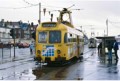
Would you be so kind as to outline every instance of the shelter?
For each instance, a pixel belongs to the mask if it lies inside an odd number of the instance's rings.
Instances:
[[[114,43],[115,39],[115,36],[106,36],[104,37],[96,37],[97,39],[101,39],[102,43],[102,51],[100,55],[101,59],[104,60],[105,60],[106,56],[107,53],[108,55],[107,46],[109,41],[112,43]],[[112,52],[113,53],[114,53],[113,49]]]

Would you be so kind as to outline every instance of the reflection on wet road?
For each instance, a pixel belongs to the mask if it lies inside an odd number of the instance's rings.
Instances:
[[[119,61],[117,61],[113,60],[112,65],[111,67],[108,67],[109,62],[107,61],[104,62],[102,61],[98,58],[97,50],[96,48],[94,49],[90,49],[86,51],[90,51],[85,53],[87,54],[84,54],[84,60],[81,62],[77,61],[79,62],[75,63],[65,66],[61,67],[44,67],[44,69],[41,69],[40,72],[44,72],[45,73],[41,76],[36,75],[38,76],[37,79],[42,80],[116,80],[120,79],[118,75],[119,75],[119,68],[117,67],[120,67],[120,65],[118,65]],[[108,71],[110,70],[111,72]]]
[[[112,64],[108,63],[110,62],[106,60],[105,62],[102,61],[98,58],[97,49],[98,48],[88,49],[86,46],[85,51],[83,56],[84,58],[82,62],[78,60],[79,61],[75,62],[62,66],[47,66],[46,63],[43,63],[36,65],[36,62],[32,60],[34,59],[29,59],[18,61],[16,61],[12,63],[10,62],[5,64],[1,64],[0,71],[0,79],[3,80],[120,80],[119,74],[120,75],[119,71],[120,67],[119,60],[118,61],[113,59]],[[120,52],[120,51],[118,52],[119,54]]]

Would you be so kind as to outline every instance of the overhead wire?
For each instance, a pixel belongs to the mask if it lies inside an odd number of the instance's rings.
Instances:
[[[30,8],[31,7],[38,6],[40,4],[34,4],[27,2],[29,1],[23,0],[25,3],[29,5],[30,6],[18,7],[13,8],[15,7],[0,7],[0,8],[7,9],[19,9]],[[47,7],[62,8],[64,7],[51,6],[47,5],[47,6],[46,5],[42,5],[40,6],[45,6],[47,9],[50,9],[48,8]],[[46,12],[54,12],[59,11],[61,10],[47,10]],[[84,10],[82,9],[69,9],[72,10]],[[72,6],[68,7],[68,9],[76,5],[73,4]],[[41,7],[43,8],[45,7],[43,7]],[[41,12],[43,12],[42,10]]]
[[[44,7],[48,8],[46,7],[50,8],[48,7],[57,8],[64,8],[62,7],[54,6],[46,5],[48,6],[44,5],[40,5],[42,6],[46,6]],[[35,4],[29,3],[28,1],[24,0],[23,1],[29,5],[37,5]],[[36,4],[39,5],[39,4],[40,3]]]
[[[33,5],[21,7],[14,7],[16,8],[12,7],[0,7],[0,8],[5,9],[18,9],[29,8],[35,6],[39,6],[37,4],[35,5]]]
[[[28,3],[28,6],[20,7],[0,7],[0,8],[7,9],[12,9],[16,10],[19,9],[23,9],[37,6],[39,5],[39,3],[35,4],[33,4],[25,0],[23,0],[27,5]],[[59,10],[51,10],[48,8],[47,7],[62,8],[64,7],[51,6],[47,5],[48,6],[44,5],[41,5],[41,7],[42,8],[44,9],[44,7],[42,7],[43,6],[45,6],[45,9],[46,8],[49,9],[45,11],[47,12],[52,12],[61,11]],[[67,8],[67,9],[74,10],[84,10],[82,9],[70,9],[70,8],[76,5],[74,3],[73,5]],[[44,12],[42,9],[40,12]],[[54,15],[56,16],[55,13]]]
[[[25,0],[22,0],[29,5],[40,5],[38,4],[34,4],[30,3]]]
[[[112,24],[110,25],[112,25],[117,28],[120,28],[120,26],[116,26],[115,24],[120,24],[120,22],[113,22],[109,20],[108,22]]]

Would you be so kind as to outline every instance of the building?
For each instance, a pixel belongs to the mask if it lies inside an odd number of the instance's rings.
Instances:
[[[19,42],[24,40],[28,40],[28,41],[32,39],[31,33],[32,35],[33,31],[37,30],[36,29],[37,25],[34,25],[33,22],[31,24],[27,23],[23,23],[22,21],[14,22],[8,21],[4,21],[4,20],[3,18],[0,22],[0,42],[4,43],[13,42],[13,40],[11,36],[10,35],[10,31],[13,27],[15,30],[15,36],[16,42]]]

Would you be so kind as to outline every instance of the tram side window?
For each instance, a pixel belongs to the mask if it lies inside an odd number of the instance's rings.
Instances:
[[[72,42],[72,34],[68,33],[67,35],[68,39],[68,42]]]
[[[50,31],[49,34],[49,43],[60,43],[61,41],[61,31]]]
[[[64,43],[67,43],[67,38],[68,40],[67,33],[65,33],[64,38]]]
[[[73,35],[73,39],[72,37],[73,41],[73,42],[77,42],[77,35]]]
[[[47,32],[39,32],[38,38],[38,42],[41,43],[47,43]]]
[[[65,33],[64,38],[64,43],[71,42],[76,42],[77,40],[77,35],[72,34],[68,33]]]

